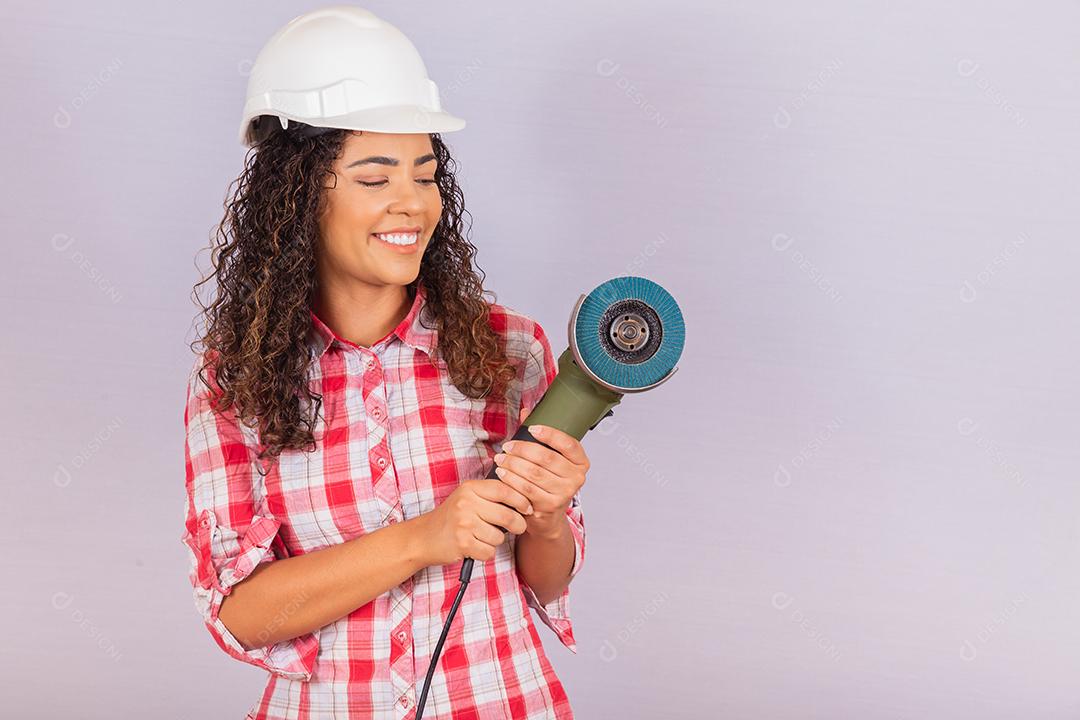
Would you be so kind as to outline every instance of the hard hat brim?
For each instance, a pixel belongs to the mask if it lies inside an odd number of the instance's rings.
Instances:
[[[399,105],[361,110],[344,115],[322,118],[304,118],[280,112],[266,112],[258,114],[272,115],[293,121],[302,122],[313,126],[373,132],[406,134],[413,133],[440,133],[458,131],[465,127],[467,121],[443,111],[435,111],[415,105]],[[251,118],[245,118],[240,130],[240,142],[248,146],[248,134]]]

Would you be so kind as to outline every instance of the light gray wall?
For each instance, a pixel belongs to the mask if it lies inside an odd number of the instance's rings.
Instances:
[[[777,2],[368,3],[416,42],[451,111],[467,119],[466,130],[446,136],[459,160],[481,264],[499,301],[539,318],[561,352],[566,320],[577,295],[618,274],[645,274],[677,296],[689,329],[677,377],[654,392],[631,397],[585,442],[594,466],[583,494],[589,552],[570,601],[581,653],[572,656],[541,626],[546,645],[580,718],[1072,718],[1080,711],[1080,520],[1077,303],[1080,71],[1077,4]],[[2,449],[8,483],[0,509],[5,717],[241,717],[263,686],[263,672],[231,660],[213,645],[193,611],[180,538],[184,493],[182,417],[197,251],[206,245],[244,151],[235,139],[248,67],[269,34],[316,3],[62,3],[20,0],[0,9],[4,224]]]

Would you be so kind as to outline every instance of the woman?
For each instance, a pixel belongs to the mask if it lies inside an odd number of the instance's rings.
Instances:
[[[417,699],[467,556],[477,564],[436,666],[424,717],[572,718],[570,703],[544,652],[528,607],[576,653],[568,607],[569,585],[584,561],[585,535],[579,496],[590,463],[579,441],[553,428],[534,427],[534,435],[552,449],[533,443],[507,443],[558,371],[547,336],[537,321],[486,299],[461,222],[464,210],[451,156],[438,132],[409,132],[400,101],[390,112],[370,106],[351,113],[299,122],[295,113],[268,108],[243,125],[252,148],[219,227],[211,275],[219,292],[204,309],[205,328],[188,386],[185,416],[187,505],[185,531],[196,605],[216,643],[229,655],[269,671],[267,686],[247,718],[415,718]],[[365,11],[340,6],[298,17],[284,30],[322,28],[324,48],[356,32],[398,32]],[[417,105],[407,112],[419,129],[441,123],[438,105]],[[394,113],[395,132],[372,131]],[[251,76],[266,82],[262,53]],[[493,461],[502,479],[485,479]],[[308,36],[304,60],[315,65]]]

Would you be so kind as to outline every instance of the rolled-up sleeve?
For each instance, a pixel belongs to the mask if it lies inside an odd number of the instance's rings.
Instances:
[[[558,370],[547,336],[542,327],[535,323],[529,351],[523,364],[521,406],[531,412],[556,377]],[[518,577],[528,606],[533,608],[542,622],[550,628],[571,652],[577,653],[569,607],[570,589],[573,583],[568,583],[559,596],[545,604],[541,603],[530,586]],[[570,576],[571,581],[581,569],[585,558],[586,536],[579,491],[572,499],[567,509],[566,516],[574,542],[574,556]]]
[[[219,613],[223,599],[261,564],[271,562],[286,554],[280,542],[276,554],[273,545],[281,523],[266,508],[254,443],[248,438],[231,410],[220,412],[212,408],[206,384],[201,381],[196,368],[189,378],[184,420],[185,424],[186,494],[185,526],[181,539],[188,552],[190,581],[193,589],[195,606],[215,642],[231,657],[290,679],[310,680],[318,650],[318,630],[273,644],[246,649],[220,620]],[[212,371],[208,368],[205,373],[212,378]]]

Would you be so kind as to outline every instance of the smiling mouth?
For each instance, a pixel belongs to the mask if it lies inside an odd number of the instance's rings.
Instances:
[[[409,233],[373,233],[374,237],[390,244],[400,246],[407,246],[414,245],[418,242],[419,232],[411,232]]]

